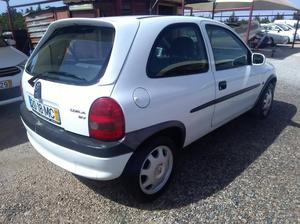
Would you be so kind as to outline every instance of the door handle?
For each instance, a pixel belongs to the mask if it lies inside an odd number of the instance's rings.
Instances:
[[[219,89],[220,91],[226,89],[227,87],[227,82],[226,81],[223,81],[219,82]]]

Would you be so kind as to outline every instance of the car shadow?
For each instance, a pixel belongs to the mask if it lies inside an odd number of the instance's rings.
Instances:
[[[10,104],[8,105],[0,106],[0,151],[5,149],[10,148],[28,141],[25,128],[24,127],[21,121],[19,113],[19,107],[21,102],[17,102],[17,103]]]
[[[141,204],[135,201],[124,189],[120,180],[116,180],[107,182],[101,181],[95,181],[76,176],[76,178],[97,193],[118,203],[128,206],[146,210],[162,210],[182,207],[195,202],[205,199],[222,190],[251,165],[276,139],[287,126],[292,126],[300,128],[300,124],[293,122],[292,119],[298,110],[294,105],[279,101],[274,101],[273,110],[269,117],[264,120],[259,120],[254,116],[246,114],[234,120],[226,125],[207,135],[188,147],[180,156],[179,169],[168,191],[154,202],[147,204]]]

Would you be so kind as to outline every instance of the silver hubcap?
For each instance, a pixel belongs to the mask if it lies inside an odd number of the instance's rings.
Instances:
[[[143,192],[147,194],[153,194],[161,190],[168,180],[171,174],[173,167],[173,156],[172,152],[169,147],[165,146],[159,146],[152,150],[148,155],[144,162],[140,171],[140,187]]]
[[[272,104],[273,94],[273,93],[271,88],[268,88],[268,90],[266,94],[265,95],[263,103],[263,114],[266,115],[267,115],[270,109]]]

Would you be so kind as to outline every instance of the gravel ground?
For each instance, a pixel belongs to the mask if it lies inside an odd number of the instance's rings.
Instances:
[[[192,145],[182,154],[178,173],[166,194],[151,204],[137,204],[127,194],[118,181],[104,182],[89,181],[75,176],[50,163],[39,155],[28,142],[25,133],[18,116],[18,103],[0,109],[0,223],[134,223],[277,223],[300,223],[300,114],[297,109],[300,105],[300,75],[299,71],[300,48],[292,51],[287,48],[281,47],[282,53],[275,53],[275,59],[269,59],[277,68],[279,78],[273,111],[269,118],[262,121],[248,115],[242,116],[205,137]]]

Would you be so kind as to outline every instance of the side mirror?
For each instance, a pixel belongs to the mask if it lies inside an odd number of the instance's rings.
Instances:
[[[264,55],[259,53],[253,53],[252,56],[252,64],[255,65],[261,65],[265,64],[266,59]]]

